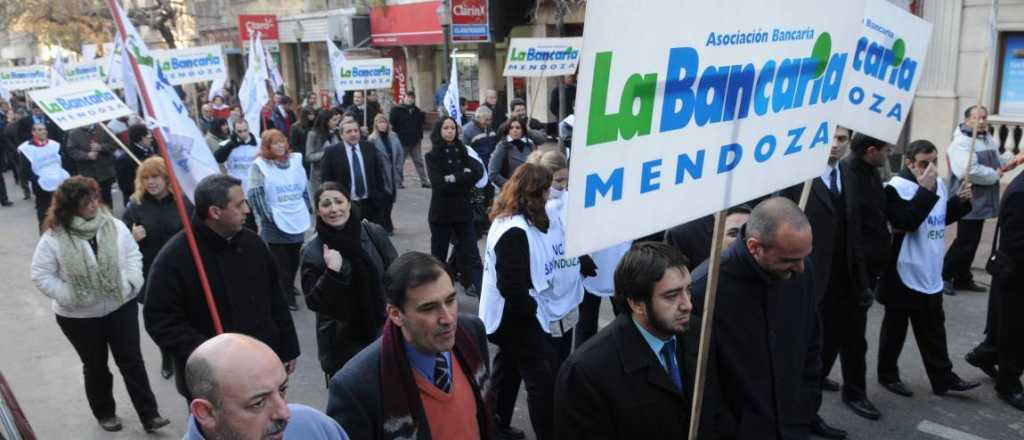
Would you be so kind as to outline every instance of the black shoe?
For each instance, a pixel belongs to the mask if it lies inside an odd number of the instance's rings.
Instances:
[[[423,182],[421,185],[422,188],[426,188],[428,189],[432,188],[431,184],[427,182]],[[524,434],[523,434],[524,436],[526,435]],[[520,432],[522,432],[521,430]]]
[[[1002,400],[1015,408],[1019,410],[1024,411],[1024,393],[1020,392],[1014,393],[997,393],[998,397]]]
[[[985,374],[994,379],[997,377],[998,371],[995,363],[981,359],[982,356],[978,353],[977,348],[975,348],[965,355],[965,359],[967,363],[982,370]]]
[[[879,381],[880,385],[892,392],[899,395],[906,397],[913,397],[913,392],[908,389],[905,384],[900,381],[892,382],[887,382]]]
[[[840,384],[837,382],[828,378],[824,378],[821,385],[821,390],[835,392],[840,390]]]
[[[170,420],[159,416],[158,416],[145,420],[142,422],[144,429],[147,433],[151,433],[158,429],[170,424]]]
[[[944,395],[950,391],[961,392],[970,390],[976,388],[980,386],[980,382],[969,382],[959,378],[955,378],[957,379],[952,383],[945,389],[937,389],[933,390],[935,395]]]
[[[501,427],[497,428],[498,438],[505,440],[518,440],[525,439],[525,433],[524,431],[511,426]]]
[[[811,433],[817,436],[830,439],[842,440],[847,438],[847,432],[843,430],[832,427],[825,422],[819,417],[812,423],[811,429]]]
[[[116,416],[107,418],[101,419],[98,422],[102,429],[109,432],[114,432],[122,430],[122,425],[121,420]]]
[[[958,290],[970,292],[983,293],[988,291],[988,288],[976,284],[973,280],[962,282],[953,282],[953,290]]]
[[[288,305],[288,309],[291,311],[298,311],[299,309],[299,307],[297,303],[293,302],[289,304]]]
[[[5,200],[0,201],[0,206],[7,207],[13,206],[13,202],[7,199],[3,199]]]
[[[31,194],[27,192],[25,194],[24,192],[23,200],[30,200],[31,198]]]
[[[942,292],[944,295],[951,296],[956,296],[956,291],[953,289],[952,284],[950,281],[944,281],[943,284],[943,288]]]
[[[854,411],[859,416],[872,420],[878,420],[881,416],[880,412],[877,409],[871,402],[866,399],[852,400],[843,399],[844,403]]]

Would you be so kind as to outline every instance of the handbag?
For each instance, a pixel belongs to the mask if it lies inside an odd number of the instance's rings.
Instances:
[[[1016,265],[1012,258],[1004,252],[998,250],[997,246],[999,235],[1001,228],[1001,218],[997,223],[996,229],[992,244],[990,255],[986,263],[985,270],[994,277],[1011,274],[1014,270]]]

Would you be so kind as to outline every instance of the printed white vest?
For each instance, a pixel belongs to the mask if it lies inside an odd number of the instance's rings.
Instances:
[[[281,168],[261,157],[256,159],[254,163],[264,175],[264,186],[268,208],[271,213],[276,227],[283,232],[290,234],[298,234],[306,232],[310,226],[310,215],[303,195],[307,187],[307,180],[300,153],[291,153],[288,168]]]
[[[224,164],[226,170],[228,174],[241,180],[244,193],[248,195],[249,187],[249,176],[250,168],[258,154],[259,147],[254,145],[240,145],[232,150]]]
[[[538,293],[552,288],[554,258],[544,233],[529,225],[521,214],[497,219],[491,225],[487,238],[484,265],[484,269],[478,313],[485,326],[486,334],[492,334],[497,330],[502,319],[505,302],[504,298],[498,290],[495,263],[496,257],[495,248],[502,235],[512,228],[519,227],[526,231],[530,255],[531,288],[529,292],[532,297],[537,298]],[[538,307],[537,318],[543,329],[547,332],[549,323],[541,314],[541,307]]]
[[[38,178],[38,183],[40,188],[46,191],[51,192],[55,191],[64,180],[70,177],[69,173],[62,167],[60,153],[60,144],[52,140],[49,140],[45,146],[39,147],[28,140],[18,147],[18,151],[22,154],[29,160],[32,171]]]
[[[937,294],[943,290],[942,272],[944,249],[944,238],[946,211],[948,196],[946,184],[937,178],[936,191],[939,198],[926,219],[916,230],[906,232],[897,260],[897,271],[903,283],[909,288],[925,294]],[[911,200],[919,187],[918,183],[896,176],[888,182],[904,200]]]

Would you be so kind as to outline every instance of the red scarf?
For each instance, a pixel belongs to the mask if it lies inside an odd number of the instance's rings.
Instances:
[[[38,147],[43,147],[47,145],[48,143],[48,139],[44,141],[41,142],[38,140],[33,136],[30,141],[32,144]]]

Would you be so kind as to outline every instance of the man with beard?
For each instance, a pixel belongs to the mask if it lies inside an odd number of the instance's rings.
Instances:
[[[705,408],[716,421],[715,434],[721,438],[750,439],[806,439],[809,434],[820,394],[819,385],[821,359],[816,298],[813,291],[813,278],[805,270],[812,247],[812,232],[808,220],[793,201],[776,196],[761,202],[752,212],[741,238],[735,241],[722,256],[715,314],[711,329],[708,370],[708,378],[718,383],[711,395],[720,394],[720,404]],[[708,280],[705,264],[695,269],[693,291],[698,294],[693,313],[700,317],[703,310],[703,296]]]
[[[558,438],[569,439],[600,438],[685,438],[688,432],[699,341],[699,330],[689,331],[691,327],[699,329],[699,323],[692,323],[691,280],[686,258],[674,248],[663,243],[640,242],[624,255],[615,273],[615,300],[628,307],[629,313],[623,313],[573,353],[564,363],[556,382],[555,396],[556,430]],[[705,382],[704,414],[713,416],[717,384],[712,374]],[[714,427],[711,423],[700,423],[704,432]]]
[[[288,376],[281,361],[270,347],[255,339],[241,334],[225,333],[210,339],[199,346],[188,359],[185,373],[190,391],[194,398],[190,403],[190,415],[184,440],[236,440],[279,439],[347,440],[348,436],[337,423],[319,411],[304,405],[287,403]]]

